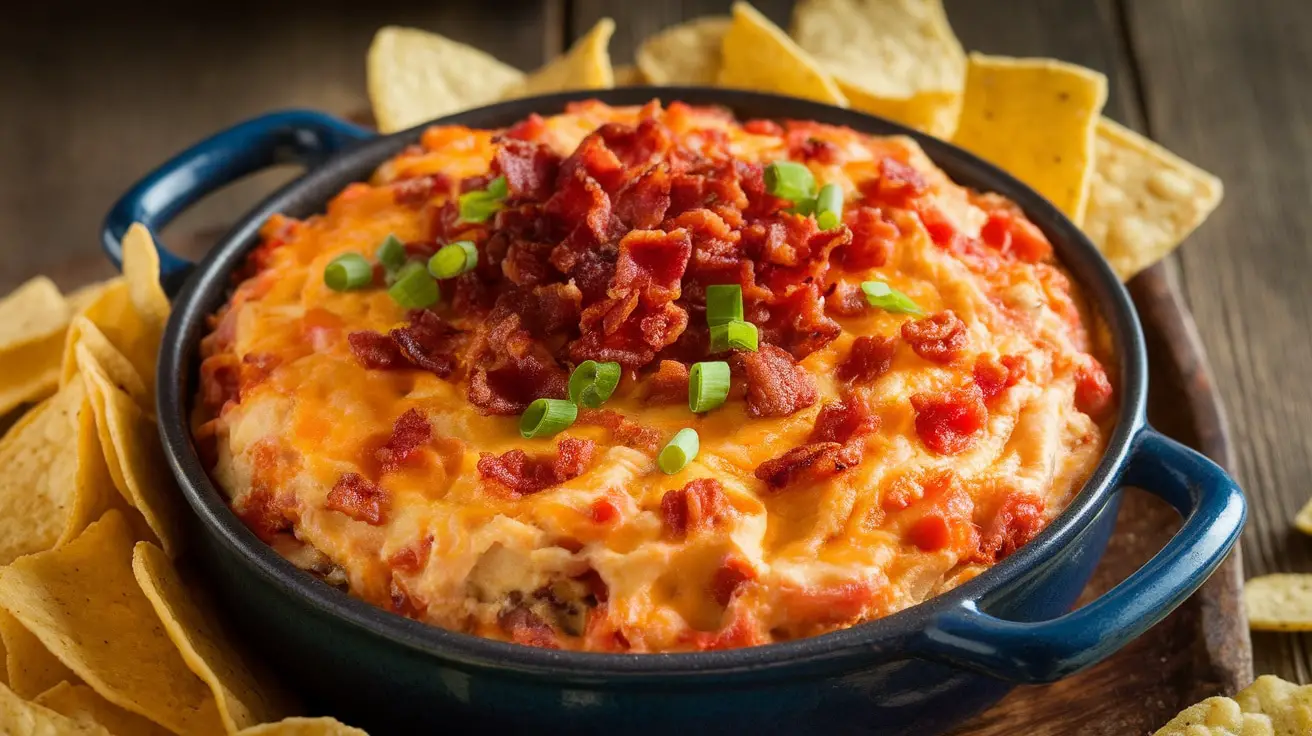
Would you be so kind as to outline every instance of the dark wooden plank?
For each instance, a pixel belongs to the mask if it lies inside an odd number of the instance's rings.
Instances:
[[[1225,203],[1182,252],[1182,283],[1215,366],[1217,383],[1228,405],[1237,443],[1238,472],[1250,498],[1250,522],[1242,545],[1249,575],[1281,571],[1312,572],[1312,540],[1293,531],[1288,522],[1308,496],[1312,451],[1305,425],[1312,412],[1312,388],[1302,379],[1312,361],[1312,342],[1306,336],[1312,301],[1305,277],[1312,265],[1312,219],[1306,199],[1312,182],[1312,103],[1307,96],[1306,72],[1312,65],[1312,5],[1278,0],[1163,0],[1127,3],[1135,56],[1141,61],[1148,120],[1153,136],[1180,154],[1218,174],[1228,184]],[[1307,681],[1312,675],[1312,636],[1263,634],[1254,637],[1257,671]]]
[[[275,3],[244,1],[231,3],[194,3],[182,10],[156,3],[75,3],[27,4],[0,23],[0,68],[23,72],[0,75],[0,100],[6,101],[0,120],[0,233],[4,233],[4,265],[0,270],[0,294],[36,273],[49,273],[66,286],[111,273],[98,257],[98,225],[115,197],[144,172],[187,145],[227,124],[273,109],[300,105],[343,113],[365,107],[364,54],[375,28],[392,22],[432,29],[483,48],[512,64],[531,69],[558,52],[563,40],[563,0],[515,0],[499,3],[494,23],[477,3],[446,3],[427,0],[381,0],[366,3],[290,1]],[[186,233],[221,226],[295,172],[284,169],[257,176],[216,195],[182,217],[170,233]]]

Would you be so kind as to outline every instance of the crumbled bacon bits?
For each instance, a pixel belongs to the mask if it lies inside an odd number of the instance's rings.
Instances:
[[[980,389],[985,401],[989,402],[1009,388],[1015,385],[1025,376],[1026,364],[1024,357],[1019,355],[1006,355],[998,358],[985,354],[980,354],[976,359],[973,371],[974,382]]]
[[[667,491],[661,499],[661,516],[665,530],[673,537],[678,538],[700,531],[709,531],[716,527],[733,511],[719,481],[709,478],[700,478],[688,482],[683,488]]]
[[[916,414],[915,423],[917,434],[929,449],[943,455],[959,454],[972,446],[985,426],[988,416],[983,394],[978,386],[971,384],[966,386],[933,393],[922,393],[913,395],[910,400]]]
[[[497,617],[498,625],[515,643],[542,648],[557,649],[559,645],[554,629],[536,613],[521,603],[504,608]]]
[[[797,483],[815,483],[829,479],[858,464],[861,459],[861,450],[858,446],[829,441],[811,443],[794,448],[777,457],[762,463],[755,471],[755,476],[766,483],[771,489],[778,490]]]
[[[748,414],[754,417],[769,417],[786,416],[814,404],[818,396],[817,388],[809,372],[797,365],[789,353],[773,345],[762,345],[758,351],[734,354],[732,366],[746,379]]]
[[[891,337],[875,336],[861,336],[854,340],[847,358],[838,368],[837,375],[841,381],[857,383],[866,383],[876,380],[890,369],[896,346],[896,339]]]
[[[385,444],[375,452],[375,456],[384,471],[395,469],[405,463],[415,450],[432,439],[432,427],[427,417],[416,408],[410,408],[395,421],[391,435]]]
[[[951,363],[962,354],[969,341],[966,324],[949,309],[924,318],[904,323],[901,328],[902,337],[920,357],[930,361],[945,364]]]
[[[1011,492],[1004,499],[981,535],[975,560],[984,564],[992,564],[1009,556],[1040,533],[1045,526],[1045,501],[1041,498],[1024,492]]]
[[[499,455],[491,453],[482,453],[476,467],[482,477],[502,487],[514,496],[520,496],[533,494],[581,475],[591,463],[595,450],[595,442],[587,440],[565,437],[559,441],[555,456],[533,457],[521,450],[511,450]]]
[[[823,405],[818,415],[809,440],[813,442],[834,442],[845,443],[872,433],[877,430],[880,424],[879,417],[871,413],[868,404],[857,397],[853,396],[839,401],[830,402]]]
[[[755,570],[748,561],[737,555],[730,554],[726,556],[712,576],[711,587],[711,595],[719,606],[728,606],[733,597],[743,585],[755,579],[757,575]]]
[[[357,473],[349,472],[342,475],[327,495],[325,506],[330,510],[337,511],[353,519],[375,526],[381,525],[386,522],[391,503],[390,495],[386,490]]]

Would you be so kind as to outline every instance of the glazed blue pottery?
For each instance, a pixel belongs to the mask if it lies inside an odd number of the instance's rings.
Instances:
[[[625,655],[552,651],[487,640],[432,627],[373,608],[299,571],[261,542],[231,513],[198,460],[187,421],[197,383],[198,347],[209,316],[224,302],[234,271],[257,242],[257,229],[274,212],[302,218],[321,211],[328,199],[419,138],[421,127],[382,137],[319,112],[294,111],[271,114],[238,125],[188,149],[147,176],[119,201],[104,223],[104,250],[117,263],[122,235],[133,220],[157,230],[194,201],[240,177],[279,163],[302,163],[307,172],[257,206],[197,265],[161,252],[166,287],[176,295],[159,365],[157,401],[161,434],[169,461],[194,515],[194,548],[227,612],[257,650],[318,712],[332,714],[379,735],[395,733],[486,733],[727,734],[935,734],[996,703],[1015,684],[1053,681],[1100,661],[1162,619],[1209,576],[1233,545],[1245,519],[1245,501],[1234,481],[1206,458],[1154,431],[1144,420],[1147,364],[1138,318],[1124,288],[1084,235],[1051,204],[1003,172],[950,145],[865,114],[795,99],[745,92],[696,88],[626,88],[521,99],[454,115],[437,122],[483,127],[504,127],[532,113],[555,114],[571,101],[594,97],[618,105],[642,104],[654,97],[731,108],[739,118],[811,119],[877,134],[909,134],[958,183],[1003,194],[1018,203],[1046,235],[1109,329],[1118,363],[1120,414],[1104,458],[1079,494],[1040,536],[998,565],[955,590],[887,618],[814,638],[739,650],[700,653]],[[1181,529],[1150,562],[1108,593],[1080,609],[1070,610],[1103,553],[1126,485],[1147,489],[1171,503],[1185,517]]]

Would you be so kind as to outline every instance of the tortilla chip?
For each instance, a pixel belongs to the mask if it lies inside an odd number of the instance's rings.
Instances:
[[[614,87],[639,86],[647,84],[647,82],[641,71],[635,65],[624,65],[613,69]]]
[[[1211,697],[1186,709],[1153,734],[1156,736],[1269,736],[1274,734],[1270,720],[1266,715],[1245,713],[1233,699],[1222,697]]]
[[[92,322],[131,364],[149,392],[153,391],[156,364],[159,348],[159,336],[153,336],[153,328],[133,304],[131,289],[126,280],[113,280],[81,314]],[[64,366],[75,360],[74,346],[66,342],[64,346]],[[68,373],[66,368],[61,370],[61,374]]]
[[[1250,628],[1254,630],[1271,631],[1312,631],[1312,575],[1302,574],[1271,574],[1250,579],[1245,583],[1244,596]]]
[[[80,383],[73,383],[26,414],[0,442],[0,564],[8,564],[19,556],[50,549],[58,543],[76,507],[79,445],[77,441],[80,410],[84,407],[85,390]]]
[[[1106,76],[1081,67],[1049,59],[1018,59],[970,54],[961,116],[953,142],[1000,167],[1040,193],[1076,222],[1082,222],[1093,169],[1095,127],[1107,95]]]
[[[961,94],[954,92],[930,91],[920,93],[910,98],[891,98],[874,95],[836,75],[835,79],[840,89],[848,99],[851,108],[887,119],[942,139],[950,139],[956,130],[961,108]]]
[[[23,557],[0,570],[0,603],[43,642],[48,649],[100,695],[120,707],[143,716],[180,734],[218,734],[224,732],[216,701],[206,685],[192,674],[157,620],[150,602],[135,584],[132,569],[132,549],[135,542],[123,517],[112,510],[75,540],[57,549]]]
[[[31,699],[52,687],[66,680],[77,681],[76,676],[51,653],[41,641],[5,610],[0,609],[0,639],[4,641],[6,674],[8,687],[20,697]]]
[[[55,546],[66,544],[76,538],[83,530],[116,504],[119,498],[112,480],[99,436],[94,407],[89,396],[85,396],[78,413],[76,431],[74,438],[77,458],[76,489],[71,507],[67,514],[63,530]]]
[[[122,280],[122,276],[106,280],[90,283],[73,291],[65,297],[71,315],[79,315],[90,304],[97,300],[102,292],[117,282]]]
[[[0,685],[0,730],[6,736],[111,736],[110,732],[101,726],[76,720],[63,715],[41,705],[26,701],[4,686]]]
[[[388,133],[408,128],[464,109],[481,106],[499,99],[506,88],[523,80],[523,73],[480,50],[439,35],[412,28],[389,26],[380,29],[375,35],[367,56],[367,88],[375,119],[381,132]]]
[[[154,404],[153,394],[127,358],[116,348],[96,325],[84,316],[76,316],[70,323],[65,341],[64,354],[65,358],[61,367],[60,386],[65,385],[79,376],[76,358],[76,347],[83,344],[104,370],[113,383],[128,393],[139,406],[153,414]]]
[[[722,62],[722,43],[733,19],[726,16],[708,16],[695,19],[667,28],[643,41],[636,53],[636,64],[651,85],[668,85],[711,86],[715,84]]]
[[[272,723],[263,724],[241,731],[238,736],[369,736],[365,731],[345,725],[330,717],[310,718],[295,717]]]
[[[1267,675],[1259,677],[1248,687],[1236,694],[1235,699],[1245,713],[1263,714],[1270,718],[1274,733],[1278,736],[1305,736],[1312,733],[1312,686],[1301,686],[1287,682],[1277,677]]]
[[[715,81],[720,86],[770,92],[804,98],[845,107],[849,104],[832,78],[804,51],[781,30],[746,2],[739,1],[733,4],[733,19],[722,43],[722,64]]]
[[[791,27],[793,39],[832,75],[853,108],[893,120],[938,137],[950,137],[955,129],[964,85],[966,60],[964,51],[952,30],[940,0],[805,0],[796,6]]]
[[[560,91],[582,89],[607,89],[615,86],[614,72],[611,63],[608,47],[615,28],[614,20],[605,17],[594,25],[588,33],[576,41],[566,53],[528,75],[519,83],[506,88],[500,98],[506,99]]]
[[[1297,514],[1294,521],[1295,527],[1300,531],[1306,534],[1312,535],[1312,499],[1310,499],[1300,510]]]
[[[0,301],[0,364],[5,367],[0,373],[0,416],[24,403],[40,400],[53,393],[57,387],[58,368],[52,373],[50,368],[58,362],[56,344],[62,345],[64,331],[67,326],[70,314],[68,306],[54,283],[44,276],[29,280]],[[56,383],[51,382],[52,374],[56,379]]]
[[[156,423],[139,408],[128,394],[114,384],[86,347],[82,345],[76,348],[79,369],[83,375],[94,412],[99,437],[114,485],[127,502],[141,513],[152,532],[171,556],[176,556],[182,547],[181,528],[181,499],[158,439]]]
[[[97,725],[103,727],[116,736],[170,736],[168,730],[146,719],[115,706],[86,685],[75,685],[68,682],[60,682],[34,699],[35,703],[88,726]]]
[[[1126,280],[1165,257],[1208,217],[1223,198],[1223,185],[1218,178],[1189,163],[1135,132],[1103,117],[1097,124],[1095,146],[1096,158],[1082,227],[1122,279]]]
[[[226,635],[216,612],[198,585],[185,584],[179,572],[161,549],[147,542],[139,542],[133,552],[133,572],[142,591],[150,601],[166,632],[192,671],[211,688],[229,732],[281,718],[293,711],[289,701],[270,674],[254,667],[256,659],[244,660],[234,640]]]

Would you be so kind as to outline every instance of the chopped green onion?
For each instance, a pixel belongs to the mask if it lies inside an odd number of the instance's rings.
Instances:
[[[771,195],[797,203],[816,198],[816,184],[813,174],[804,164],[783,160],[771,162],[764,168],[764,182],[767,190]]]
[[[756,351],[758,347],[758,335],[756,326],[749,322],[736,320],[720,325],[713,325],[710,329],[710,353],[718,353],[730,350],[737,350]]]
[[[803,216],[808,216],[814,214],[816,205],[815,199],[806,199],[795,204],[795,206],[786,210],[787,212]]]
[[[568,400],[540,398],[533,401],[523,413],[520,420],[520,434],[526,438],[549,437],[569,427],[576,419],[578,410],[577,406]]]
[[[733,321],[741,321],[744,317],[744,311],[741,286],[737,285],[709,285],[706,290],[706,312],[708,325],[713,326]]]
[[[699,436],[693,428],[684,428],[679,431],[659,453],[657,461],[660,468],[666,474],[675,474],[681,470],[696,457],[699,451]]]
[[[587,359],[576,367],[569,379],[569,400],[578,405],[590,408],[600,407],[613,393],[619,382],[621,375],[621,367],[619,363],[613,362],[600,363]]]
[[[407,253],[403,243],[393,234],[389,234],[380,245],[376,252],[376,258],[390,273],[402,268],[407,263]]]
[[[865,281],[860,285],[869,304],[888,312],[920,316],[924,314],[923,310],[911,299],[905,294],[881,281]]]
[[[709,361],[695,363],[690,370],[689,381],[689,409],[694,412],[707,412],[723,404],[728,395],[731,381],[729,364],[723,361]]]
[[[472,242],[463,240],[451,243],[442,247],[429,259],[428,266],[429,273],[439,279],[450,279],[472,270],[477,266],[479,255],[475,246]]]
[[[436,303],[440,296],[438,284],[420,262],[406,264],[397,274],[395,280],[388,292],[392,299],[406,309],[424,309]]]
[[[467,192],[460,195],[458,199],[460,221],[475,223],[485,223],[489,218],[503,207],[503,201],[508,194],[508,187],[505,177],[501,176],[493,180],[486,189]]]
[[[844,199],[844,193],[839,185],[831,183],[822,187],[817,198],[815,208],[817,223],[821,230],[829,230],[838,225],[841,221]]]
[[[364,288],[373,282],[373,267],[364,257],[357,253],[346,253],[334,258],[324,269],[324,282],[331,290],[342,291]]]

